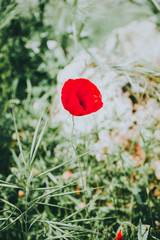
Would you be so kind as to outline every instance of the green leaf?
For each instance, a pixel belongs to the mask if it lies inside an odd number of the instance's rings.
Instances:
[[[138,231],[138,240],[147,240],[149,235],[150,225],[143,225],[141,221],[141,219],[139,220]]]

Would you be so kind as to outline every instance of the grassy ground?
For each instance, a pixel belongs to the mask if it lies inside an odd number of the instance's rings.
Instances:
[[[104,0],[100,2],[95,0],[91,1],[48,0],[40,1],[9,1],[0,0],[0,26],[1,30],[0,37],[0,71],[1,85],[0,108],[1,112],[0,129],[0,153],[1,157],[0,178],[0,239],[12,240],[27,239],[95,239],[109,240],[115,239],[118,228],[122,226],[123,239],[160,239],[160,195],[159,140],[159,69],[148,65],[132,63],[125,66],[113,64],[116,54],[113,50],[114,59],[110,56],[111,63],[104,51],[106,39],[115,28],[122,27],[134,20],[140,21],[154,16],[158,26],[159,10],[154,1],[114,1]],[[89,48],[94,46],[99,47],[108,61],[98,65],[94,55],[89,54],[90,60],[83,74],[87,74],[87,70],[92,70],[103,79],[110,72],[118,84],[118,102],[124,96],[125,105],[129,102],[129,107],[121,119],[118,114],[119,104],[114,114],[92,126],[89,132],[77,130],[79,121],[76,117],[74,129],[71,117],[59,109],[59,103],[55,104],[60,77],[59,72],[64,68],[62,74],[67,76],[66,65],[71,64],[71,70],[75,71],[72,60],[82,50],[87,54]],[[130,111],[137,121],[132,120],[132,124],[126,128],[126,116]],[[98,120],[98,112],[93,116],[84,119],[84,125]],[[117,97],[114,93],[106,110],[111,108],[113,102]],[[135,90],[136,84],[146,90],[141,93]],[[108,96],[110,92],[102,86],[102,92]],[[56,120],[60,110],[60,121]],[[146,111],[154,110],[150,113]]]

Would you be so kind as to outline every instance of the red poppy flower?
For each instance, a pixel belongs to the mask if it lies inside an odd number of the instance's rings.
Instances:
[[[123,231],[119,230],[117,235],[116,240],[123,240],[122,236],[122,232]]]
[[[87,79],[79,78],[81,79],[70,79],[66,81],[62,89],[61,93],[61,97],[62,103],[65,109],[75,116],[81,116],[93,113],[102,108],[103,104],[102,100],[102,96],[98,88],[91,82]]]

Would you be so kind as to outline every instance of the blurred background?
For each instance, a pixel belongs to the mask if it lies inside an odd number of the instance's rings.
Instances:
[[[1,118],[0,122],[1,134],[0,139],[1,173],[8,174],[8,167],[7,165],[10,161],[10,147],[13,128],[11,127],[12,118],[10,115],[10,99],[14,100],[19,105],[19,109],[23,112],[24,108],[29,106],[37,99],[46,93],[50,87],[56,85],[57,77],[57,73],[67,65],[80,50],[95,46],[103,49],[108,35],[116,28],[124,25],[134,20],[141,20],[153,15],[152,9],[153,5],[152,1],[135,1],[115,0],[117,1],[101,0],[100,2],[95,0],[90,1],[80,0],[55,0],[51,1],[47,0],[0,0],[0,93],[0,110]],[[23,114],[19,117],[23,120]],[[155,6],[154,12],[157,11]]]

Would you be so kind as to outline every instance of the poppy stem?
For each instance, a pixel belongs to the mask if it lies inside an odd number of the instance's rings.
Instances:
[[[72,121],[73,125],[72,130],[72,138],[73,136],[74,128],[75,124],[74,117],[72,114]]]
[[[74,139],[73,141],[74,135],[74,128],[75,126],[74,117],[72,114],[72,126],[71,139],[71,143],[75,153],[77,156],[76,147],[74,145]]]
[[[72,116],[72,121],[73,125],[72,128],[71,143],[76,156],[78,156],[78,153],[76,148],[74,144],[73,136],[74,136],[75,123],[74,119],[75,119],[73,115]],[[83,177],[83,172],[81,164],[81,159],[79,156],[78,161],[80,174],[80,178],[82,185],[82,189],[85,190],[85,185]],[[83,196],[83,200],[86,204],[86,198],[84,194]],[[88,212],[86,208],[86,212],[88,215]]]

